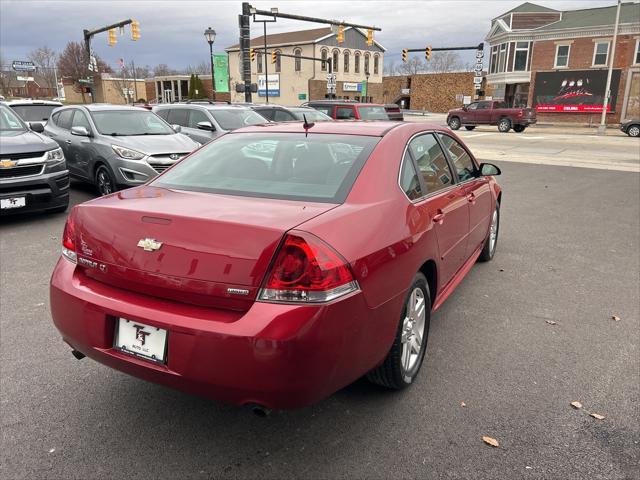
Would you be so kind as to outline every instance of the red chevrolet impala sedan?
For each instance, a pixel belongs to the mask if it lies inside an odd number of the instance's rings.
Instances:
[[[137,377],[215,399],[258,408],[294,408],[316,402],[365,375],[372,381],[391,389],[403,389],[416,379],[425,355],[431,315],[453,291],[476,261],[492,259],[498,236],[501,190],[493,177],[501,172],[491,164],[478,164],[461,140],[447,129],[419,123],[380,122],[322,123],[310,126],[299,123],[267,124],[236,130],[204,146],[149,183],[82,204],[73,209],[64,228],[62,254],[51,279],[51,307],[54,323],[78,359],[85,356]]]

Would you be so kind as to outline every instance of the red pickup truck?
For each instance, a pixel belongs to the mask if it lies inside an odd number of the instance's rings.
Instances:
[[[463,126],[468,130],[472,130],[478,125],[497,125],[499,131],[505,133],[512,128],[519,133],[524,131],[526,127],[536,123],[536,117],[535,110],[530,108],[508,108],[504,102],[500,101],[478,101],[461,108],[449,111],[447,118],[447,124],[452,130],[456,130]]]

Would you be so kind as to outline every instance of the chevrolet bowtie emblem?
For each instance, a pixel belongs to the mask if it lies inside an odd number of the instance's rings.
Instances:
[[[137,245],[139,247],[144,249],[142,250],[149,252],[154,251],[160,249],[163,243],[162,242],[158,242],[153,239],[147,238],[140,240]]]
[[[8,159],[4,159],[0,160],[0,168],[11,168],[17,165],[17,163],[19,162]]]

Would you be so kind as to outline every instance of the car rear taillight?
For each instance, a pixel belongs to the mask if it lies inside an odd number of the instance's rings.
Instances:
[[[305,232],[297,232],[293,234],[287,234],[276,255],[275,259],[258,296],[259,300],[274,302],[316,303],[329,301],[357,290],[359,287],[346,261],[330,246],[318,238]]]
[[[68,217],[64,228],[62,242],[62,254],[65,258],[73,263],[77,263],[77,257],[75,243],[75,235],[74,210],[73,208]]]

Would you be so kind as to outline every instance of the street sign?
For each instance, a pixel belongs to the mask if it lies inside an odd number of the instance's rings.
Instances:
[[[86,78],[88,79],[79,79],[78,82],[81,83],[89,84],[93,83],[92,79],[90,78]]]
[[[32,72],[36,70],[36,67],[34,63],[30,61],[13,61],[12,64],[12,69],[15,71],[28,72]]]
[[[484,51],[482,50],[477,50],[476,54],[476,58],[478,59],[482,59],[484,56]]]
[[[483,77],[481,76],[475,76],[473,80],[473,83],[477,85],[482,83]]]
[[[298,100],[306,100],[307,96],[306,93],[302,93],[298,94]]]
[[[28,76],[21,76],[17,75],[16,77],[17,81],[23,81],[25,82],[34,81],[34,77]]]

